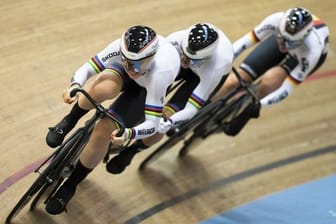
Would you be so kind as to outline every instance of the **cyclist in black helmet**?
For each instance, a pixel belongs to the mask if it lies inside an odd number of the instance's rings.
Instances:
[[[181,66],[180,72],[176,80],[186,80],[165,105],[163,110],[164,118],[161,118],[158,132],[162,133],[143,140],[144,145],[150,146],[159,141],[166,132],[174,125],[179,125],[191,119],[205,103],[215,92],[221,85],[231,70],[233,58],[233,49],[232,44],[223,32],[210,23],[198,23],[187,29],[172,33],[167,38],[177,50],[180,54]],[[117,174],[123,172],[125,168],[129,165],[135,154],[144,150],[135,144],[124,150],[118,155],[111,159],[107,165],[107,170],[112,173]]]
[[[71,175],[46,205],[46,210],[51,214],[61,214],[65,209],[67,204],[75,193],[77,186],[102,159],[106,153],[111,139],[115,144],[119,144],[130,139],[135,139],[139,141],[139,147],[145,147],[140,140],[155,134],[158,130],[160,120],[162,116],[163,102],[167,89],[175,79],[181,66],[179,56],[175,49],[164,37],[157,35],[152,28],[145,26],[132,26],[120,38],[114,41],[78,69],[72,78],[70,88],[64,92],[63,98],[66,103],[75,103],[71,111],[57,124],[49,130],[46,138],[47,144],[51,147],[55,147],[61,144],[65,136],[76,124],[78,120],[90,110],[92,106],[85,97],[81,96],[71,98],[69,94],[73,88],[83,86],[94,99],[99,102],[117,97],[109,108],[109,112],[116,116],[118,120],[122,121],[126,129],[120,137],[115,136],[118,132],[118,126],[109,119],[101,119],[96,125],[88,143],[81,154],[79,161]]]
[[[257,47],[246,57],[240,65],[239,71],[243,78],[249,82],[261,77],[261,83],[258,87],[257,92],[262,106],[272,105],[279,102],[284,99],[293,92],[294,88],[303,82],[309,76],[315,72],[324,62],[327,56],[328,46],[329,30],[325,23],[306,9],[301,7],[298,7],[289,9],[285,12],[277,12],[267,17],[251,31],[233,43],[235,54],[237,58],[243,51],[252,46],[259,43]],[[233,136],[237,135],[246,124],[250,118],[258,118],[260,107],[251,105],[244,113],[232,122],[225,125],[223,129],[226,134]],[[228,78],[214,99],[218,99],[233,88],[238,85],[238,81],[232,73]]]

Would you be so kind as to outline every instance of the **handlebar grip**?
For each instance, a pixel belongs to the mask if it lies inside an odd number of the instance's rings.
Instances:
[[[72,89],[70,93],[70,97],[74,97],[79,90],[79,88],[75,88],[73,89]]]
[[[124,132],[125,132],[125,128],[121,128],[120,130],[119,128],[119,131],[116,135],[116,137],[121,137]]]

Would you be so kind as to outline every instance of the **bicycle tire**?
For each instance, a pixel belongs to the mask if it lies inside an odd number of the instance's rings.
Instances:
[[[13,218],[15,218],[19,213],[29,202],[36,193],[46,184],[47,180],[45,175],[40,175],[33,183],[25,193],[14,207],[9,214],[6,219],[6,224],[9,224]],[[47,171],[50,172],[50,170]]]
[[[33,211],[36,207],[43,197],[44,195],[45,197],[45,199],[43,201],[44,204],[48,201],[52,194],[53,195],[55,193],[58,188],[63,182],[64,180],[58,179],[60,180],[54,181],[51,183],[46,183],[37,194],[34,198],[30,206],[30,210]]]
[[[207,138],[209,136],[218,130],[218,128],[223,124],[218,123],[217,119],[216,115],[217,117],[220,113],[222,117],[223,112],[226,116],[229,112],[229,109],[231,105],[225,105],[225,109],[220,109],[211,119],[206,122],[202,123],[202,124],[197,126],[193,131],[194,131],[192,135],[185,141],[183,146],[179,150],[178,156],[181,157],[186,156],[191,150],[193,145],[194,145],[200,141],[195,142],[195,140],[199,140]]]
[[[46,184],[50,181],[49,176],[54,172],[58,165],[62,160],[63,158],[71,148],[72,147],[66,147],[73,141],[78,139],[74,138],[71,138],[59,147],[47,160],[51,160],[44,171],[40,174],[29,188],[14,207],[9,214],[6,219],[6,224],[11,222],[12,219],[16,217],[19,213],[29,202],[44,186]],[[45,164],[49,161],[44,161],[43,164]],[[77,133],[79,134],[79,132],[76,132],[73,136]]]
[[[227,103],[214,114],[208,121],[201,124],[196,127],[192,136],[188,139],[184,145],[179,151],[179,157],[182,157],[188,154],[192,148],[190,147],[195,144],[194,140],[199,139],[204,139],[216,132],[221,131],[221,129],[223,125],[223,120],[224,120],[233,113],[237,113],[245,103],[250,101],[251,99],[253,103],[254,97],[245,90],[244,90],[242,95],[234,99]],[[253,84],[250,85],[253,86]],[[239,92],[238,90],[237,93]]]
[[[206,121],[206,120],[213,115],[211,114],[215,112],[219,109],[223,102],[219,101],[216,101],[203,108],[189,121],[185,124],[181,126],[181,127],[178,131],[174,133],[162,144],[148,156],[143,160],[139,166],[139,170],[143,170],[146,166],[154,160],[159,158],[161,155],[180,141],[184,139],[184,138],[189,132],[193,130],[193,126],[194,127],[201,123]]]
[[[49,198],[53,195],[64,180],[64,178],[61,172],[64,172],[64,168],[66,167],[75,160],[77,160],[76,155],[79,155],[87,141],[84,142],[82,141],[85,136],[86,132],[80,129],[73,135],[69,139],[64,145],[62,158],[60,157],[58,162],[54,169],[50,174],[50,179],[51,181],[44,185],[42,189],[38,193],[35,197],[30,206],[30,210],[34,210],[41,198],[45,193],[49,193],[44,201],[45,204]],[[58,183],[55,186],[54,183]]]

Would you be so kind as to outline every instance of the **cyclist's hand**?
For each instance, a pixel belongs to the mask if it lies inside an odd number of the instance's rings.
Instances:
[[[158,132],[162,134],[164,134],[170,130],[172,128],[173,124],[172,120],[168,118],[169,119],[164,118],[160,118],[160,120],[158,128]]]
[[[70,92],[74,89],[76,88],[80,88],[80,85],[79,84],[75,84],[73,85],[69,88],[63,91],[62,96],[65,103],[70,104],[77,100],[78,96],[77,94],[73,97],[70,96]]]
[[[129,128],[125,128],[125,129],[121,135],[122,136],[117,136],[120,130],[121,129],[117,129],[112,132],[110,136],[111,142],[115,145],[121,145],[125,142],[130,139],[131,135],[131,130]]]

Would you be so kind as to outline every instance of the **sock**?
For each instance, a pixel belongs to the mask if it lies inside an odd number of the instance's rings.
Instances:
[[[70,191],[75,192],[77,185],[87,177],[87,176],[93,169],[86,168],[79,160],[75,168],[69,178],[64,182],[63,187]]]
[[[87,112],[88,114],[89,110],[86,110],[79,107],[78,102],[73,106],[73,107],[69,114],[64,117],[64,121],[65,120],[69,121],[75,125],[81,117],[83,117]]]

